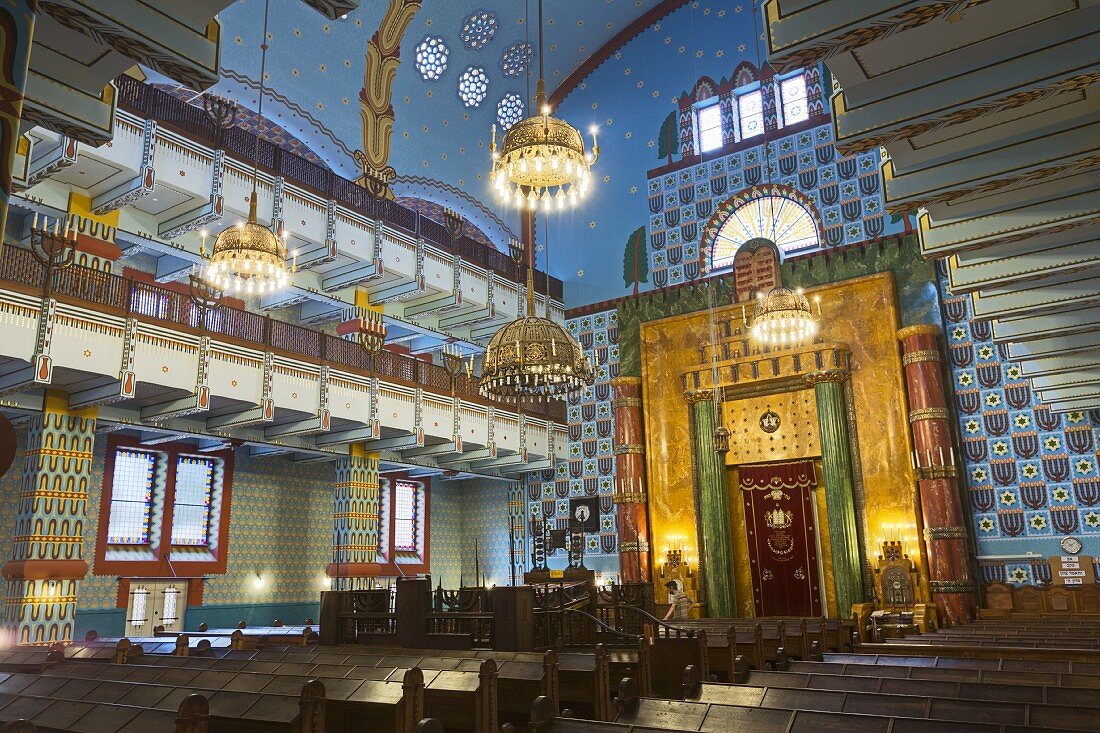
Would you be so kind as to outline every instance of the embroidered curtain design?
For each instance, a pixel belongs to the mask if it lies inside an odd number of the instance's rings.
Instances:
[[[812,461],[798,462],[745,465],[739,466],[739,484],[744,503],[755,611],[757,616],[791,615],[796,616],[821,616],[820,588],[812,489],[817,485]]]

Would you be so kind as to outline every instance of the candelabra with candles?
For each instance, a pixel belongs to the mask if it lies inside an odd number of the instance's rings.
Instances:
[[[218,311],[223,304],[224,291],[200,276],[193,267],[188,279],[189,295],[200,330],[205,333],[209,326],[210,316]]]
[[[204,112],[214,128],[214,150],[223,149],[223,143],[226,131],[234,127],[238,118],[240,109],[238,105],[225,97],[211,94],[203,94],[203,108]]]
[[[675,537],[670,537],[668,546],[664,549],[664,557],[658,561],[658,574],[660,582],[655,590],[657,598],[667,603],[671,595],[665,585],[670,581],[675,581],[681,590],[694,600],[698,600],[697,591],[697,578],[692,569],[692,558],[688,557],[681,543],[683,538]]]
[[[953,477],[957,475],[956,461],[953,447],[948,447],[946,453],[942,446],[938,446],[935,451],[928,449],[922,451],[914,450],[912,454],[912,466],[916,471],[919,479],[936,479]]]
[[[30,250],[35,259],[44,267],[43,299],[48,300],[52,295],[54,277],[55,273],[66,270],[75,263],[77,236],[77,232],[67,216],[62,229],[60,218],[54,218],[52,229],[48,217],[43,217],[43,224],[39,227],[39,216],[37,212],[33,216],[30,234]]]
[[[358,315],[359,322],[358,327],[357,340],[366,351],[372,354],[378,353],[384,346],[387,331],[384,321],[384,315],[381,311],[369,309],[360,309]]]
[[[460,375],[465,372],[468,379],[472,378],[474,357],[472,352],[468,360],[464,359],[458,346],[453,344],[443,344],[442,351],[443,364],[450,377],[452,398],[455,396],[457,380]]]

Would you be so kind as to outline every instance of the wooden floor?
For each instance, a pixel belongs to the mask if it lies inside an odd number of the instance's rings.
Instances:
[[[711,642],[682,644],[665,654],[659,638],[638,649],[596,649],[542,652],[483,652],[318,645],[314,628],[204,630],[201,634],[136,640],[92,639],[64,650],[12,649],[0,652],[0,724],[29,727],[0,729],[93,733],[217,733],[221,731],[429,733],[443,730],[478,733],[528,729],[540,733],[649,733],[656,730],[737,733],[923,733],[1047,731],[1100,731],[1100,616],[1056,619],[995,619],[878,644],[856,644],[839,636],[840,625],[817,619],[706,620],[695,625]],[[750,660],[735,652],[729,665],[712,665],[710,660],[730,658],[731,646],[759,656]]]

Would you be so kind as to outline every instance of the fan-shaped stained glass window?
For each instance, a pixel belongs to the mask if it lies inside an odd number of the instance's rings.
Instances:
[[[458,94],[466,107],[477,108],[487,95],[489,80],[483,68],[479,67],[468,67],[459,78],[458,85]]]
[[[523,75],[527,67],[533,56],[532,46],[526,42],[518,42],[508,47],[502,55],[501,61],[501,65],[504,75],[510,77],[519,77]]]
[[[519,94],[513,93],[507,93],[499,102],[497,108],[497,120],[499,125],[506,131],[512,126],[522,119],[525,107],[523,99]]]
[[[440,79],[447,67],[449,55],[449,50],[442,38],[429,36],[424,38],[416,48],[416,65],[423,79],[431,81]]]
[[[498,22],[496,16],[492,13],[482,10],[467,17],[464,22],[461,37],[467,48],[474,49],[480,49],[492,40],[498,28]]]
[[[711,270],[732,266],[735,254],[742,245],[750,240],[762,238],[773,242],[784,255],[820,247],[819,231],[813,213],[793,199],[782,196],[767,196],[747,201],[733,211],[722,225],[712,246],[711,257]]]

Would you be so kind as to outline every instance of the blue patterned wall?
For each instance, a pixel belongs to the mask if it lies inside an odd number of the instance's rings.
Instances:
[[[1095,412],[1053,413],[1038,401],[1016,363],[1008,361],[1006,349],[993,342],[991,324],[973,320],[969,295],[951,296],[942,267],[940,273],[946,339],[950,356],[950,371],[965,462],[961,477],[967,488],[983,582],[999,581],[1017,584],[1036,584],[1050,581],[1049,556],[1063,554],[1058,544],[1063,536],[1077,536],[1083,543],[1082,555],[1100,557],[1100,479],[1097,456],[1100,416]]]
[[[570,497],[600,496],[600,534],[586,537],[585,566],[614,576],[619,572],[615,506],[612,500],[614,489],[614,422],[611,404],[611,380],[619,374],[619,356],[617,312],[613,309],[568,319],[567,325],[596,369],[596,382],[567,404],[567,418],[569,425],[569,460],[558,465],[556,469],[528,474],[526,483],[528,518],[544,518],[555,525],[567,526]],[[552,567],[564,566],[564,552],[552,558]],[[528,545],[526,560],[530,563]]]
[[[726,199],[751,186],[773,184],[788,186],[809,197],[820,213],[825,247],[848,245],[903,231],[903,224],[884,212],[878,150],[842,157],[835,148],[831,122],[769,141],[767,162],[763,144],[652,177],[648,180],[650,281],[656,288],[676,284],[701,276],[700,261],[708,258],[700,249],[703,230],[717,209]]]
[[[486,479],[465,479],[453,481],[433,481],[431,499],[431,549],[430,568],[433,585],[439,583],[449,589],[473,585],[478,571],[488,585],[507,585],[510,581],[508,562],[509,533],[508,529],[509,497],[513,481]],[[522,568],[516,578],[521,582]]]

